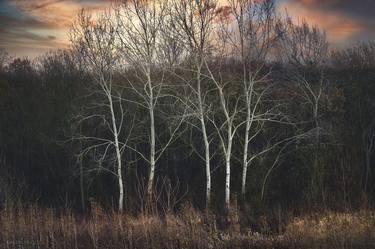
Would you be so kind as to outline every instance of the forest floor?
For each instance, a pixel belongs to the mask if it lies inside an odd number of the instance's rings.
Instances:
[[[368,249],[375,248],[375,212],[369,211],[359,211],[350,213],[340,212],[324,212],[289,218],[284,224],[278,224],[279,228],[274,229],[267,218],[260,218],[257,222],[257,231],[240,223],[244,219],[238,211],[234,213],[225,228],[220,227],[217,217],[212,214],[205,214],[190,207],[184,209],[177,214],[167,213],[162,216],[156,215],[144,215],[132,216],[113,213],[109,214],[100,208],[95,208],[89,217],[78,217],[70,212],[66,212],[58,214],[52,209],[45,209],[34,206],[22,207],[18,205],[8,205],[1,211],[0,220],[0,248],[5,249],[133,249],[219,249],[223,248],[240,249],[249,249],[253,248],[266,249],[311,249],[316,248],[339,249]]]

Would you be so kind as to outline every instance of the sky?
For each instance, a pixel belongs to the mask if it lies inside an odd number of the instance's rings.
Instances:
[[[71,24],[79,11],[82,7],[98,11],[102,10],[109,6],[111,0],[0,0],[0,48],[5,48],[12,56],[22,56],[35,57],[47,51],[59,48],[66,48],[70,45],[67,33]],[[360,41],[375,40],[375,0],[276,0],[277,6],[281,12],[286,12],[297,22],[304,20],[312,24],[317,25],[326,30],[327,36],[333,47],[345,47]]]

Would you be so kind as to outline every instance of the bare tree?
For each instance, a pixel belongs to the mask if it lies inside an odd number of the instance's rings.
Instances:
[[[287,30],[280,41],[281,49],[281,60],[294,65],[299,66],[321,66],[326,60],[328,53],[328,44],[325,32],[319,29],[318,27],[309,25],[305,20],[299,25],[294,24],[290,19],[287,26]]]
[[[333,64],[337,66],[337,68],[344,68],[348,69],[348,68],[356,70],[361,69],[366,69],[371,68],[375,66],[375,42],[371,41],[364,43],[366,42],[356,44],[356,45],[350,48],[342,50],[334,50],[332,53]]]
[[[228,38],[235,50],[233,51],[235,55],[241,56],[243,62],[244,58],[249,63],[257,62],[261,64],[265,62],[268,57],[272,54],[273,50],[277,43],[285,33],[286,29],[284,20],[277,14],[274,0],[266,0],[262,1],[252,0],[228,0],[229,14],[229,18],[233,19],[234,29],[229,29]]]
[[[182,65],[184,71],[190,72],[194,75],[192,79],[185,79],[186,85],[190,88],[191,92],[189,96],[189,105],[192,115],[200,121],[197,127],[200,131],[202,135],[204,144],[204,156],[201,156],[205,163],[206,183],[206,207],[210,207],[211,195],[211,167],[210,163],[211,157],[209,132],[207,128],[207,114],[210,110],[206,99],[209,88],[207,85],[203,86],[204,74],[205,68],[204,61],[211,47],[213,26],[215,16],[216,0],[196,0],[192,1],[184,0],[172,0],[171,5],[170,20],[174,23],[172,32],[179,35],[179,38],[182,40],[187,51],[187,55],[188,65]]]
[[[116,42],[117,28],[111,19],[110,12],[99,15],[94,22],[89,12],[82,10],[79,15],[77,20],[70,32],[71,41],[73,49],[83,62],[86,70],[90,75],[95,83],[89,91],[88,96],[96,96],[101,100],[95,99],[91,105],[87,107],[89,113],[84,113],[76,117],[78,124],[82,125],[87,122],[99,122],[112,136],[110,139],[102,136],[80,134],[77,138],[86,142],[86,146],[79,154],[81,157],[90,153],[96,153],[100,150],[100,156],[97,158],[99,163],[99,169],[103,171],[102,163],[106,158],[107,161],[112,148],[114,149],[115,158],[114,162],[116,166],[114,171],[107,169],[105,170],[116,176],[118,182],[119,192],[118,208],[120,212],[123,210],[124,196],[124,190],[122,156],[127,143],[119,140],[124,127],[125,112],[121,98],[121,88],[115,85],[114,78],[120,56]]]
[[[314,136],[312,136],[314,140],[313,145],[314,147],[312,155],[313,159],[313,172],[311,180],[311,189],[313,194],[317,192],[315,191],[318,187],[322,187],[321,176],[318,175],[323,171],[319,166],[319,152],[321,143],[322,127],[320,123],[321,117],[321,107],[323,100],[324,95],[326,94],[327,88],[327,81],[324,76],[324,72],[320,72],[320,79],[316,82],[312,82],[306,79],[306,77],[297,73],[296,80],[297,86],[301,94],[300,95],[303,101],[301,106],[307,106],[310,112],[311,122],[313,125]]]
[[[325,32],[319,29],[318,27],[309,25],[305,20],[300,25],[295,24],[289,19],[287,23],[287,31],[283,36],[280,42],[282,48],[281,51],[284,61],[294,66],[295,66],[295,80],[303,100],[303,106],[308,106],[311,112],[311,119],[315,133],[314,139],[313,168],[313,172],[311,186],[313,192],[316,192],[316,187],[321,187],[321,183],[316,182],[321,181],[321,177],[317,175],[321,173],[321,169],[318,169],[319,153],[321,132],[320,117],[321,119],[320,107],[324,93],[327,89],[327,82],[324,76],[323,67],[327,60],[329,44],[328,43]],[[307,79],[303,72],[305,70],[312,70],[319,74],[318,80]]]
[[[265,124],[268,122],[288,123],[284,114],[280,112],[281,103],[275,99],[275,96],[271,96],[274,85],[268,78],[269,71],[265,67],[266,59],[279,39],[285,28],[282,24],[281,18],[277,15],[275,10],[274,1],[270,0],[265,1],[243,0],[229,0],[229,18],[234,20],[230,22],[229,28],[221,28],[223,34],[229,42],[232,53],[237,56],[241,72],[238,78],[241,85],[241,94],[243,102],[245,117],[242,123],[245,126],[244,133],[240,135],[243,137],[242,174],[241,193],[244,198],[246,191],[246,183],[248,166],[257,158],[270,151],[279,145],[281,141],[266,142],[267,146],[257,151],[254,147],[250,154],[249,148],[253,142],[263,130]]]
[[[135,77],[131,78],[124,75],[126,82],[136,95],[137,99],[127,99],[126,101],[132,102],[148,111],[149,120],[148,122],[150,151],[147,154],[133,147],[129,147],[146,161],[149,165],[149,169],[147,193],[150,198],[152,196],[155,174],[155,168],[158,161],[175,138],[184,118],[184,111],[175,116],[178,122],[172,122],[169,128],[169,138],[163,143],[159,137],[166,132],[156,126],[156,118],[157,106],[163,98],[174,102],[177,107],[181,100],[164,90],[169,87],[165,79],[166,69],[165,65],[160,64],[161,47],[163,47],[162,40],[162,34],[165,18],[167,5],[165,1],[159,0],[154,1],[148,0],[131,0],[129,1],[122,1],[121,5],[116,7],[116,18],[119,28],[116,34],[123,54],[123,62],[125,66],[125,72],[131,72]]]
[[[227,213],[230,209],[231,179],[231,166],[233,151],[233,142],[237,131],[241,124],[238,119],[239,119],[240,110],[238,94],[238,86],[235,81],[228,81],[223,78],[223,65],[225,61],[225,54],[222,49],[218,54],[222,54],[224,56],[216,58],[216,63],[205,58],[204,60],[205,66],[208,72],[207,75],[212,83],[214,84],[219,103],[217,109],[209,119],[214,126],[219,139],[225,163],[225,210]]]
[[[282,122],[280,115],[275,111],[278,105],[272,106],[265,110],[260,108],[260,103],[269,87],[263,85],[259,88],[255,87],[256,83],[265,83],[265,78],[260,73],[267,55],[274,42],[278,38],[279,26],[278,20],[274,14],[273,1],[266,1],[262,3],[254,1],[229,1],[229,12],[227,7],[220,8],[216,10],[217,15],[216,36],[217,41],[213,44],[216,50],[212,57],[204,56],[204,63],[207,72],[206,76],[213,84],[218,95],[219,105],[218,113],[223,114],[220,118],[216,113],[210,119],[216,129],[219,139],[225,160],[225,207],[227,211],[230,209],[230,200],[231,162],[233,154],[233,141],[240,127],[246,124],[244,154],[244,167],[243,186],[245,186],[246,180],[246,173],[249,162],[248,149],[249,141],[257,136],[262,129],[263,123],[267,121]],[[239,80],[235,79],[225,78],[225,68],[232,55],[231,52],[239,56],[242,73]],[[251,137],[250,130],[253,124],[258,124],[257,129]],[[263,62],[254,69],[251,67],[258,61]],[[246,115],[245,120],[242,119],[241,114],[245,109]],[[271,149],[267,148],[261,153],[257,153],[260,155]],[[241,105],[244,98],[245,106]],[[255,153],[250,161],[256,157]]]

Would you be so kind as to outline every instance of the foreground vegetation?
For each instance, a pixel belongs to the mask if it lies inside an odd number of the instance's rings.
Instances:
[[[326,212],[294,217],[279,211],[274,218],[272,214],[261,215],[251,224],[242,222],[246,213],[239,211],[231,212],[231,222],[228,226],[223,227],[219,217],[211,213],[203,213],[186,204],[179,213],[166,213],[161,216],[156,214],[142,214],[135,216],[121,215],[116,212],[106,212],[98,206],[93,206],[91,215],[82,217],[74,215],[66,210],[62,213],[57,213],[52,209],[41,209],[35,206],[22,207],[21,205],[8,204],[1,213],[0,247],[6,249],[27,249],[31,248],[40,249],[54,248],[75,249],[128,249],[138,248],[169,249],[192,248],[201,249],[212,248],[219,249],[223,248],[246,249],[256,248],[263,249],[325,248],[330,249],[367,249],[375,247],[375,212],[363,211],[350,213],[344,212]]]

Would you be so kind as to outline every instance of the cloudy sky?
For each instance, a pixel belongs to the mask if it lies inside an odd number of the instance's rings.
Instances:
[[[288,13],[297,20],[305,19],[309,22],[324,28],[327,32],[328,38],[333,45],[341,47],[349,45],[359,41],[375,40],[375,0],[283,0],[279,2],[279,8],[287,9]]]
[[[109,5],[110,0],[0,0],[0,47],[4,47],[13,55],[34,57],[48,50],[59,48],[64,48],[68,46],[67,31],[78,10],[83,7],[95,10],[100,10]],[[289,15],[297,21],[304,19],[311,23],[318,25],[325,29],[333,46],[340,47],[346,46],[359,41],[365,41],[371,39],[375,39],[375,0],[276,0],[278,7],[281,11],[287,11]]]

